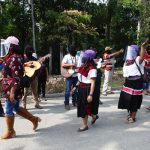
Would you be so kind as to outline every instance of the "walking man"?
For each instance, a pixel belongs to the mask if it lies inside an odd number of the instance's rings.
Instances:
[[[35,74],[31,77],[30,82],[31,89],[34,99],[33,99],[35,104],[35,108],[40,109],[44,108],[41,106],[40,106],[38,98],[38,79],[37,72],[35,72]],[[32,55],[34,51],[33,47],[32,47],[29,45],[28,44],[25,48],[25,61],[26,63],[30,61],[37,61],[37,58],[33,57]],[[29,88],[24,88],[24,95],[22,99],[23,103],[23,107],[26,108],[26,104],[27,98],[29,92]]]
[[[69,101],[70,94],[71,90],[71,88],[75,86],[78,80],[77,74],[75,70],[76,68],[77,70],[77,65],[78,57],[76,56],[77,52],[77,49],[78,47],[74,45],[72,45],[69,49],[69,53],[65,55],[62,61],[61,67],[69,70],[70,68],[73,72],[74,71],[70,77],[66,78],[66,86],[65,95],[65,99],[64,103],[65,107],[66,110],[70,110]],[[76,106],[77,98],[77,94],[75,91],[72,95],[72,102],[73,106]]]
[[[106,47],[105,50],[103,57],[103,58],[105,65],[103,66],[104,70],[104,77],[105,75],[104,82],[102,91],[102,95],[107,96],[107,94],[113,94],[111,87],[112,89],[112,80],[114,69],[114,65],[116,61],[115,60],[115,56],[119,55],[119,54],[123,53],[123,49],[120,50],[120,51],[113,53],[111,52],[112,48],[110,47]]]

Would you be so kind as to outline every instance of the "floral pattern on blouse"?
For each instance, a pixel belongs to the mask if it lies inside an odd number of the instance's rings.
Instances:
[[[4,63],[4,67],[2,73],[2,79],[3,77],[2,84],[5,95],[5,98],[9,98],[10,94],[11,87],[16,86],[17,86],[17,88],[15,94],[15,98],[18,99],[22,97],[22,90],[20,86],[19,87],[20,83],[20,80],[23,75],[23,57],[22,59],[21,55],[17,54],[14,54],[8,58]]]

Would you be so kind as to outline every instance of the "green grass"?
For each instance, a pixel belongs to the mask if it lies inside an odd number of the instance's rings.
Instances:
[[[120,79],[117,80],[113,78],[112,83],[112,87],[115,88],[120,88],[122,86],[124,82]],[[104,79],[103,77],[101,83],[101,89],[103,87]]]
[[[124,80],[122,70],[122,68],[116,68],[113,75],[112,86],[114,88],[119,88],[124,84]],[[104,72],[103,74],[101,84],[101,88],[103,86],[104,80]]]

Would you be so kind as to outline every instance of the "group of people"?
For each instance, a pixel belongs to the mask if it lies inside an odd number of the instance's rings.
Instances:
[[[104,83],[102,93],[105,97],[108,94],[113,94],[111,89],[112,79],[115,61],[115,57],[123,53],[123,48],[113,54],[110,47],[106,47],[103,55],[103,59],[97,59],[97,50],[91,47],[85,50],[79,51],[78,46],[74,45],[69,47],[69,53],[65,55],[62,61],[61,68],[66,70],[66,81],[65,98],[64,105],[66,110],[70,110],[70,94],[72,97],[72,102],[73,106],[77,106],[77,116],[82,118],[82,123],[78,130],[80,132],[88,130],[88,120],[89,116],[92,117],[91,124],[94,124],[99,117],[98,112],[99,104],[103,104],[100,100],[100,92],[102,72],[101,69],[104,69]],[[32,122],[33,126],[33,130],[36,130],[41,119],[38,117],[31,114],[26,108],[26,98],[28,91],[30,85],[34,96],[35,108],[41,109],[38,98],[41,91],[41,87],[46,88],[41,84],[46,82],[47,75],[47,71],[45,66],[41,67],[41,73],[44,69],[44,81],[39,81],[39,89],[38,86],[37,71],[30,79],[29,85],[27,83],[28,77],[24,76],[24,67],[33,67],[31,61],[37,61],[37,58],[33,57],[33,48],[28,45],[25,49],[25,55],[20,51],[19,44],[19,40],[13,36],[9,36],[5,41],[9,46],[7,55],[3,59],[3,69],[2,84],[5,94],[5,118],[7,130],[2,136],[2,139],[6,139],[17,136],[14,127],[14,122],[15,116],[13,112],[14,111],[19,115]],[[138,109],[140,109],[142,102],[143,84],[144,66],[145,62],[144,59],[150,40],[148,37],[142,44],[141,47],[135,44],[129,45],[125,53],[125,59],[123,67],[123,75],[125,78],[125,82],[122,87],[119,99],[118,105],[118,109],[127,109],[128,113],[127,118],[127,123],[132,123],[136,122],[136,116]],[[23,101],[23,107],[20,107],[20,99],[24,100]],[[45,97],[45,90],[42,94],[43,97]],[[0,110],[2,106],[0,102]],[[148,58],[146,62],[149,62]]]
[[[119,50],[118,52],[112,53],[111,49],[110,47],[106,47],[103,56],[103,60],[97,58],[97,50],[94,48],[90,48],[86,50],[79,51],[78,46],[72,45],[69,49],[69,53],[65,55],[62,61],[61,67],[66,69],[69,74],[70,69],[75,70],[71,72],[70,73],[70,77],[68,74],[66,77],[66,83],[65,98],[64,105],[66,110],[70,110],[70,103],[69,105],[70,94],[71,92],[72,98],[72,104],[73,106],[77,106],[77,116],[82,118],[82,124],[80,128],[77,130],[80,132],[84,131],[88,129],[88,116],[92,116],[92,122],[90,123],[94,124],[97,119],[99,118],[98,114],[98,110],[99,104],[103,104],[100,100],[100,95],[101,79],[102,73],[101,69],[102,67],[105,71],[105,76],[103,88],[103,95],[112,94],[111,88],[112,84],[112,77],[114,69],[115,57],[116,56],[122,53],[123,53],[123,49]]]
[[[46,81],[48,77],[48,72],[46,67],[44,63],[44,59],[39,59],[43,61],[38,61],[33,54],[34,50],[29,44],[25,48],[25,53],[21,50],[19,45],[19,41],[16,37],[12,36],[9,36],[4,42],[1,48],[1,55],[5,50],[6,54],[6,55],[0,57],[3,57],[3,63],[2,78],[1,80],[4,93],[5,101],[5,114],[0,100],[0,110],[1,116],[5,117],[6,126],[7,128],[6,132],[2,135],[2,139],[6,139],[11,138],[16,136],[16,133],[14,129],[14,122],[15,118],[14,111],[19,115],[32,122],[33,126],[33,130],[37,130],[38,124],[41,120],[40,118],[31,114],[26,108],[27,96],[29,91],[29,87],[30,87],[34,97],[35,107],[35,108],[40,109],[44,108],[39,104],[39,98],[41,94],[45,99],[45,87]],[[34,76],[28,77],[25,73],[25,68],[27,67],[31,68],[28,70],[30,71],[35,68],[33,75]],[[37,71],[36,66],[33,65],[33,64],[34,61],[38,63],[40,67]],[[23,107],[20,106],[20,102],[22,98],[23,106]]]
[[[114,70],[115,57],[125,51],[121,48],[118,52],[112,53],[110,47],[106,47],[103,56],[103,62],[102,59],[96,60],[97,51],[93,48],[82,51],[80,51],[80,55],[77,55],[78,47],[73,46],[69,50],[69,54],[65,55],[62,61],[61,67],[68,69],[73,68],[75,72],[69,73],[72,75],[66,77],[66,82],[65,99],[64,104],[66,110],[70,110],[69,99],[71,92],[72,96],[72,103],[74,107],[76,101],[77,108],[77,116],[82,118],[82,124],[78,131],[80,132],[88,130],[88,116],[91,116],[92,118],[91,124],[94,124],[97,119],[99,118],[98,113],[98,107],[101,102],[99,98],[100,98],[101,73],[100,67],[104,69],[104,82],[103,86],[102,93],[105,97],[108,94],[113,94],[112,90],[111,90],[113,70]],[[136,116],[138,109],[140,109],[142,102],[143,85],[144,81],[143,79],[144,71],[144,66],[145,62],[144,60],[146,53],[146,49],[148,54],[148,52],[150,41],[148,37],[139,48],[139,45],[133,44],[128,46],[125,52],[125,59],[123,67],[123,77],[125,78],[125,82],[121,90],[118,105],[118,109],[127,109],[128,113],[127,118],[127,123],[132,123],[136,122]],[[99,66],[99,61],[101,61]]]

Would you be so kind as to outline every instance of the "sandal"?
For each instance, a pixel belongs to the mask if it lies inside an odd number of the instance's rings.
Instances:
[[[97,114],[95,118],[93,118],[93,121],[92,119],[91,124],[94,124],[99,117]]]
[[[132,123],[136,122],[136,118],[134,118],[130,117],[129,119],[128,117],[128,123]]]
[[[88,126],[84,127],[86,128],[80,128],[79,127],[78,132],[80,132],[88,130]]]
[[[131,119],[131,114],[129,113],[127,116],[127,122],[130,117]]]

